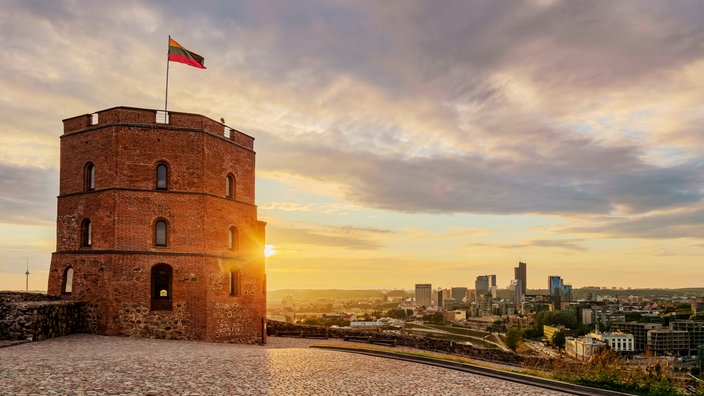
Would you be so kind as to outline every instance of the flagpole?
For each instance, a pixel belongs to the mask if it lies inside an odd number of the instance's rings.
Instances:
[[[170,35],[168,36],[169,40],[169,41],[167,45],[167,59],[166,80],[166,84],[165,101],[165,105],[164,109],[165,113],[167,113],[168,97],[168,92],[169,72],[169,66],[170,60],[169,62],[168,52],[170,45]]]

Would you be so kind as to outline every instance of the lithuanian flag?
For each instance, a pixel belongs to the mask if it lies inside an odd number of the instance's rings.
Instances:
[[[197,54],[186,49],[174,40],[169,37],[169,43],[168,60],[171,61],[182,63],[198,68],[205,69],[204,62],[204,58]]]

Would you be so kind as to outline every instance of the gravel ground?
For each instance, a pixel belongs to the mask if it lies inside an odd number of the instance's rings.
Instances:
[[[434,395],[565,395],[562,393],[441,368],[395,360],[334,351],[307,348],[320,340],[270,337],[266,346],[112,337],[80,334],[48,340],[0,348],[0,395]]]

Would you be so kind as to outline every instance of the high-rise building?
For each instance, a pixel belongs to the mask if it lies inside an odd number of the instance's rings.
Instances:
[[[521,281],[521,291],[524,296],[527,291],[527,263],[519,261],[519,265],[513,269],[515,274],[514,279]]]
[[[511,292],[511,299],[517,307],[520,307],[523,301],[525,295],[523,292],[522,283],[520,279],[515,279],[510,282],[509,289]]]
[[[438,289],[436,293],[437,297],[436,302],[437,300],[437,305],[438,307],[442,307],[443,305],[444,300],[445,300],[443,296],[443,291],[442,289]]]
[[[461,303],[465,301],[467,292],[467,288],[465,287],[452,287],[451,290],[451,298],[453,298],[456,302]]]
[[[549,276],[548,279],[548,294],[553,297],[558,296],[558,297],[561,295],[563,287],[563,281],[561,277],[559,276]]]
[[[416,296],[415,305],[418,306],[423,306],[427,308],[432,306],[432,284],[416,284],[415,287]]]
[[[489,277],[485,275],[477,277],[475,281],[475,300],[480,302],[480,297],[490,292],[489,285]]]
[[[492,298],[496,298],[497,291],[496,282],[496,275],[483,275],[477,277],[475,281],[475,300],[478,301],[480,300],[480,296],[487,294],[491,294]]]
[[[572,301],[572,285],[568,284],[564,284],[562,289],[561,298],[562,301]]]

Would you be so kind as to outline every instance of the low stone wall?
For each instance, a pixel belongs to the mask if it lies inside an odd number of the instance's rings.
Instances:
[[[396,345],[437,352],[450,353],[471,358],[514,365],[530,366],[531,367],[544,365],[549,366],[550,360],[540,358],[523,356],[513,352],[494,349],[477,348],[470,345],[458,344],[449,340],[435,339],[428,337],[406,334],[396,334],[373,331],[327,328],[320,326],[314,326],[286,323],[274,321],[267,321],[267,335],[283,334],[290,335],[303,334],[307,336],[321,336],[325,335],[330,338],[338,338],[342,339],[346,336],[374,337],[375,339],[396,340]]]
[[[10,303],[18,302],[37,301],[55,301],[60,299],[55,296],[50,296],[46,294],[40,293],[29,292],[7,291],[0,291],[0,307],[5,304]]]
[[[63,301],[51,296],[35,293],[7,292],[0,292],[0,339],[7,340],[41,340],[85,331],[85,323],[82,311],[82,303],[67,301]]]

